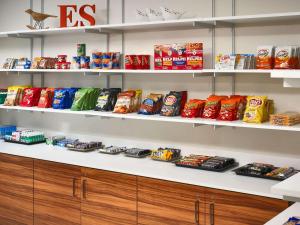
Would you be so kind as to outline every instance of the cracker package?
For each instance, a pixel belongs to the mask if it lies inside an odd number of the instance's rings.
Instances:
[[[274,56],[274,46],[259,46],[257,50],[256,67],[258,69],[271,69],[273,68]]]
[[[268,101],[267,96],[248,96],[247,99],[247,104],[246,109],[243,120],[244,122],[253,123],[263,123],[266,117],[266,111],[267,103]]]

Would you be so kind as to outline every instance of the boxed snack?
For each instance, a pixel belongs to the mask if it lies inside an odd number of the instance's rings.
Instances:
[[[257,49],[256,66],[257,69],[272,69],[274,65],[274,46],[259,46]]]
[[[187,43],[186,46],[186,55],[187,59],[186,64],[186,69],[189,70],[199,70],[203,69],[203,43]]]
[[[181,113],[183,109],[187,99],[187,92],[185,91],[180,92],[172,91],[167,95],[165,96],[162,108],[160,114],[160,115],[165,116],[179,116]]]
[[[160,111],[162,107],[163,99],[163,95],[161,94],[155,94],[151,93],[151,94],[147,96],[144,100],[141,105],[138,113],[141,114],[148,115],[152,115],[160,113]]]
[[[155,45],[154,48],[154,69],[157,70],[162,70],[163,66],[162,55],[162,45]]]
[[[221,105],[221,100],[226,99],[227,99],[227,96],[219,96],[213,95],[209,97],[208,97],[206,101],[202,116],[202,118],[212,119],[216,119],[218,116],[220,111]]]
[[[283,113],[270,115],[270,122],[272,125],[285,126],[292,126],[300,123],[300,113],[296,112],[287,112]]]
[[[164,45],[162,45],[162,69],[165,70],[172,70],[173,66],[173,57],[172,46],[168,44]]]
[[[118,98],[114,108],[114,113],[119,113],[124,114],[133,112],[134,108],[135,97],[136,93],[135,91],[126,91],[118,94]]]
[[[187,65],[186,45],[187,44],[173,44],[172,47],[172,65],[173,63],[172,69],[175,70],[185,70]]]
[[[183,110],[182,111],[181,116],[183,117],[192,118],[201,117],[204,109],[205,103],[206,102],[205,100],[195,99],[190,99],[185,105]]]

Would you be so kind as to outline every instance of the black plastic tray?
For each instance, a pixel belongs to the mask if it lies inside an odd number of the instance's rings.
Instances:
[[[32,145],[44,143],[46,142],[46,140],[42,141],[29,143],[17,141],[10,140],[4,139],[5,143],[6,142],[17,144],[28,145]]]
[[[125,151],[114,152],[110,153],[112,152],[106,152],[98,151],[98,153],[112,155],[118,155],[125,152]]]
[[[183,165],[177,164],[175,163],[176,166],[181,167],[195,169],[210,171],[215,172],[224,172],[229,170],[238,166],[239,164],[240,163],[236,162],[235,163],[227,165],[228,166],[218,169],[212,169],[206,168],[199,166],[195,166]]]
[[[82,152],[91,152],[99,149],[99,147],[95,148],[85,149],[72,148],[68,147],[66,148],[71,151]]]
[[[177,157],[173,159],[169,160],[165,160],[150,158],[155,161],[157,161],[164,162],[175,163],[181,159],[183,157],[179,156],[181,157]],[[151,157],[151,155],[149,156]]]
[[[262,175],[251,174],[243,172],[241,170],[242,167],[238,168],[234,170],[233,171],[238,175],[252,177],[266,179],[271,180],[282,181],[294,175],[299,172],[300,172],[299,170],[296,170],[290,174],[289,175],[288,177],[283,178],[273,177]],[[277,167],[273,168],[275,169],[279,168]]]

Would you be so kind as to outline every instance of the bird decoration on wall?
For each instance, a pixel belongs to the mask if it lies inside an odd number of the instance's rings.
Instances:
[[[28,28],[33,30],[38,29],[43,29],[43,21],[50,17],[55,18],[57,18],[57,16],[41,13],[36,12],[30,9],[29,9],[24,12],[28,13],[32,17],[35,22],[33,26],[29,25],[27,25]]]

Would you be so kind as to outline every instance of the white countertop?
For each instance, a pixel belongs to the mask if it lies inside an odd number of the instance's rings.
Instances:
[[[155,161],[148,158],[140,159],[126,157],[123,155],[108,155],[95,152],[86,153],[74,152],[58,147],[48,146],[45,144],[41,144],[29,146],[0,142],[0,153],[4,153],[19,156],[27,157],[79,166],[117,172],[141,176],[165,180],[213,188],[267,197],[282,199],[282,195],[271,193],[271,187],[280,182],[256,178],[246,177],[236,175],[231,171],[220,173],[177,167],[171,163]]]
[[[280,195],[285,196],[291,198],[295,198],[300,199],[300,173],[299,173],[295,175],[286,180],[279,183],[273,186],[272,185],[271,192],[278,195]]]
[[[300,203],[296,203],[294,204],[281,213],[265,224],[266,225],[282,225],[291,217],[300,217]]]

